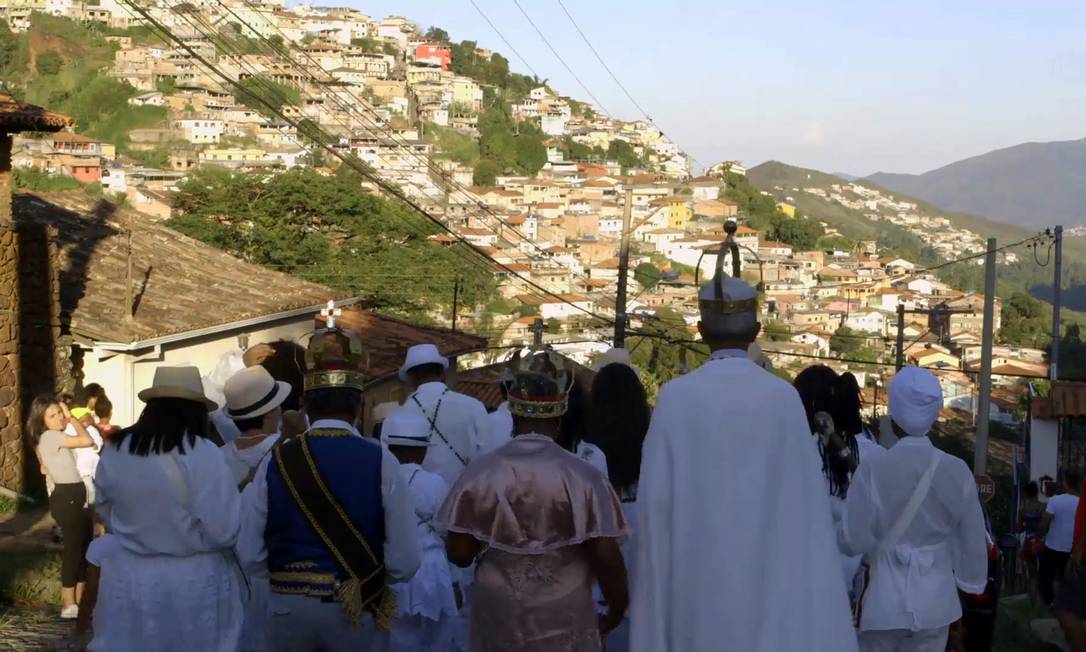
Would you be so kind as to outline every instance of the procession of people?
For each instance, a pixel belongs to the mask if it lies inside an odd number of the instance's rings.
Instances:
[[[54,484],[51,508],[64,533],[64,617],[93,610],[91,650],[274,650],[513,651],[934,651],[947,649],[950,626],[962,617],[959,594],[985,590],[989,537],[971,474],[963,462],[937,450],[927,438],[943,402],[938,380],[923,368],[904,368],[889,384],[890,421],[898,442],[888,450],[863,422],[857,380],[822,366],[806,370],[790,385],[748,354],[760,330],[756,290],[744,281],[719,274],[701,288],[699,332],[712,353],[702,366],[663,385],[653,408],[627,352],[613,349],[596,364],[594,382],[580,387],[573,363],[545,346],[530,347],[510,357],[499,381],[504,403],[494,412],[446,384],[450,363],[432,343],[408,348],[399,372],[408,398],[382,411],[378,438],[363,436],[368,379],[362,371],[364,343],[329,316],[303,347],[284,341],[256,346],[231,368],[214,401],[195,367],[161,367],[140,397],[146,405],[136,424],[95,436],[66,404],[45,397],[34,404],[30,425],[44,472]],[[71,450],[94,451],[94,469],[83,468]],[[106,532],[91,542],[89,509]],[[88,567],[99,578],[93,591],[82,589]]]

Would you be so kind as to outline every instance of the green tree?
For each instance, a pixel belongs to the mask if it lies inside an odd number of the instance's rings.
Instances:
[[[465,247],[444,248],[429,239],[439,228],[401,204],[363,193],[354,171],[325,178],[311,169],[294,169],[283,172],[235,174],[222,169],[201,169],[182,183],[175,205],[181,214],[169,222],[173,228],[257,264],[273,265],[281,271],[365,297],[368,305],[383,311],[423,320],[428,312],[451,305],[456,275],[461,275],[461,306],[485,305],[494,295],[493,275],[470,262],[470,253]]]
[[[174,77],[160,77],[155,84],[156,90],[166,95],[173,94],[176,90],[176,82]]]
[[[824,250],[836,250],[848,252],[854,248],[855,243],[851,240],[842,236],[824,236],[818,240],[817,246]]]
[[[642,165],[643,161],[634,148],[629,142],[622,140],[612,140],[609,145],[606,153],[607,159],[615,161],[625,169],[635,167]]]
[[[280,83],[261,75],[255,75],[240,81],[234,92],[234,97],[236,101],[265,115],[273,113],[268,107],[269,105],[276,110],[281,110],[284,105],[297,106],[301,104],[301,95],[298,89]]]
[[[763,331],[764,335],[771,341],[786,341],[791,337],[791,331],[787,325],[778,321],[768,321],[764,326]]]
[[[1050,311],[1045,312],[1043,303],[1022,291],[1016,291],[1003,303],[1001,317],[1000,341],[1006,344],[1034,347],[1046,346],[1050,340]]]
[[[479,160],[474,169],[473,174],[473,184],[476,186],[494,186],[496,183],[496,178],[500,171],[498,164],[492,159],[488,158],[484,158]]]
[[[697,368],[707,357],[708,353],[703,343],[692,343],[692,336],[682,315],[669,308],[658,309],[653,318],[645,321],[642,329],[647,335],[634,336],[628,339],[633,364],[638,367],[646,374],[649,386],[659,386],[679,375],[684,366],[688,369]]]
[[[450,42],[451,40],[448,32],[441,28],[432,25],[425,33],[425,38],[429,40],[445,44]]]
[[[656,266],[648,262],[639,264],[635,269],[634,277],[638,284],[645,289],[650,289],[656,286],[661,278],[661,272]]]
[[[864,348],[866,341],[863,334],[846,326],[840,326],[830,338],[830,349],[835,352],[845,357],[853,357]]]
[[[558,335],[562,332],[562,325],[561,321],[555,318],[551,318],[547,320],[545,328],[547,333]]]
[[[35,63],[36,68],[39,75],[55,75],[59,73],[65,61],[60,54],[54,50],[47,50],[37,56]]]
[[[797,251],[805,251],[814,249],[818,246],[818,242],[824,231],[823,227],[817,222],[804,219],[790,218],[778,212],[770,221],[772,234],[777,240],[792,245]]]

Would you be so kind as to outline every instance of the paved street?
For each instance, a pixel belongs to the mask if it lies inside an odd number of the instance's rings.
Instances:
[[[62,651],[77,650],[76,646],[70,639],[74,624],[62,621],[52,612],[47,612],[9,608],[3,608],[0,612],[0,651]]]

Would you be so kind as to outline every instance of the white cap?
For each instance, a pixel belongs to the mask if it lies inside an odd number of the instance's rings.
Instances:
[[[401,367],[398,374],[401,381],[407,381],[407,372],[416,367],[429,364],[437,364],[447,369],[449,365],[448,359],[441,355],[436,346],[432,344],[419,344],[409,348],[405,357],[405,361]]]
[[[715,277],[702,286],[698,295],[702,326],[711,334],[719,337],[744,336],[751,334],[757,322],[757,292],[751,285],[741,279],[729,276],[725,276],[719,280]],[[717,292],[722,289],[722,295]]]
[[[931,430],[943,406],[943,396],[939,381],[930,371],[917,367],[905,367],[891,379],[889,387],[889,410],[891,418],[904,432],[914,436],[924,436]]]
[[[384,420],[381,431],[381,441],[385,444],[391,446],[418,447],[428,447],[432,445],[430,425],[426,418],[416,412],[406,409],[399,409],[392,413]]]

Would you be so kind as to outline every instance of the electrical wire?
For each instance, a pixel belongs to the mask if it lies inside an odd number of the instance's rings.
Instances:
[[[519,10],[551,52],[567,71],[577,82],[589,97],[595,102],[597,107],[609,118],[613,119],[610,113],[575,72],[550,42],[525,10],[518,0],[512,0]],[[471,0],[473,4],[475,0]]]
[[[468,0],[475,9],[505,44],[518,58],[533,75],[536,80],[542,79],[527,61],[497,27],[489,17],[479,6],[474,0]]]

